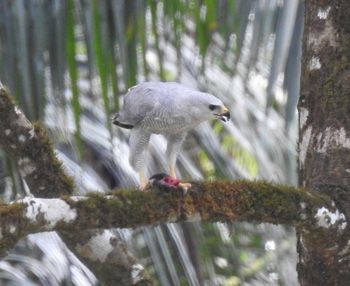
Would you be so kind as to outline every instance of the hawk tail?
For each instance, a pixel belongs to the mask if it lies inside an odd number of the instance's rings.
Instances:
[[[120,127],[127,129],[133,129],[134,127],[134,125],[129,124],[121,122],[118,117],[119,115],[119,113],[117,113],[117,114],[112,117],[114,118],[111,118],[112,123]]]

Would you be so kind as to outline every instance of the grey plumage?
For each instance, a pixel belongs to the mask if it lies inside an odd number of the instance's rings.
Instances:
[[[177,83],[171,82],[146,82],[130,88],[128,92],[124,97],[124,104],[122,109],[117,113],[113,119],[113,123],[124,128],[132,129],[130,140],[130,156],[129,160],[131,165],[136,171],[141,172],[145,166],[145,162],[143,154],[148,145],[151,133],[168,135],[168,142],[166,154],[167,160],[170,166],[174,166],[177,155],[188,131],[200,123],[207,120],[217,118],[227,122],[230,115],[221,100],[210,94],[201,92]]]

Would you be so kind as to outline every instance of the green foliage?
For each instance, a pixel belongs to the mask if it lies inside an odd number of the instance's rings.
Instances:
[[[165,80],[164,76],[163,61],[162,50],[161,52],[160,46],[159,39],[157,21],[158,17],[157,16],[157,1],[153,0],[148,0],[149,5],[151,10],[152,18],[152,29],[155,41],[155,45],[158,57],[159,63],[160,78],[163,82]]]
[[[68,68],[70,76],[71,81],[71,85],[72,97],[71,103],[73,110],[76,127],[75,138],[79,157],[81,158],[83,155],[83,149],[81,135],[80,126],[80,122],[81,110],[79,100],[78,78],[78,74],[76,62],[75,58],[76,54],[76,43],[74,29],[75,29],[74,12],[75,7],[74,0],[67,0],[68,7],[67,8],[67,18],[66,41],[66,48]]]
[[[104,48],[108,48],[103,46],[103,40],[101,32],[100,22],[100,18],[98,0],[93,0],[92,3],[93,18],[94,28],[94,43],[95,55],[100,79],[103,102],[107,118],[110,118],[110,111],[108,93],[108,81],[110,73],[110,66],[107,60],[108,50],[104,50]],[[111,124],[110,119],[106,121],[108,128],[111,133]]]
[[[223,150],[227,151],[232,157],[232,158],[236,159],[238,163],[241,167],[247,171],[252,178],[255,178],[258,172],[258,165],[253,155],[247,150],[243,147],[238,144],[236,140],[232,137],[224,134],[222,142],[222,146]]]
[[[195,12],[196,17],[197,39],[200,48],[200,52],[203,58],[205,56],[208,45],[210,42],[210,38],[213,31],[215,31],[217,25],[216,22],[216,17],[215,13],[216,11],[215,2],[217,1],[211,0],[205,0],[201,5],[197,2],[199,6],[196,7]]]
[[[241,168],[248,172],[249,175],[253,178],[255,178],[258,172],[258,165],[253,155],[245,148],[238,143],[235,138],[229,135],[223,135],[223,126],[221,122],[214,122],[213,127],[213,132],[219,136],[223,138],[221,139],[222,145],[222,149],[228,153],[232,158],[237,161]],[[213,180],[217,179],[221,177],[214,165],[207,154],[201,149],[198,153],[198,157],[200,164],[202,170],[207,180]]]

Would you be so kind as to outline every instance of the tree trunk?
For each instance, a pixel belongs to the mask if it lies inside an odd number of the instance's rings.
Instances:
[[[350,217],[350,52],[350,0],[305,0],[305,24],[303,46],[301,89],[299,104],[299,122],[300,126],[299,141],[299,175],[300,185],[327,195],[331,197],[340,211],[332,216],[344,216],[346,222],[339,225],[330,224],[330,228],[320,235],[302,229],[298,229],[298,244],[299,260],[297,268],[301,285],[350,285],[350,239],[349,227],[346,223]],[[335,218],[330,215],[329,221]]]

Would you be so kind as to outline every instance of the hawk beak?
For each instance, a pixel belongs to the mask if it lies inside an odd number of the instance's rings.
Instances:
[[[223,113],[219,114],[218,115],[220,120],[224,121],[222,122],[227,122],[230,118],[230,114],[227,108],[225,107],[223,107]]]

